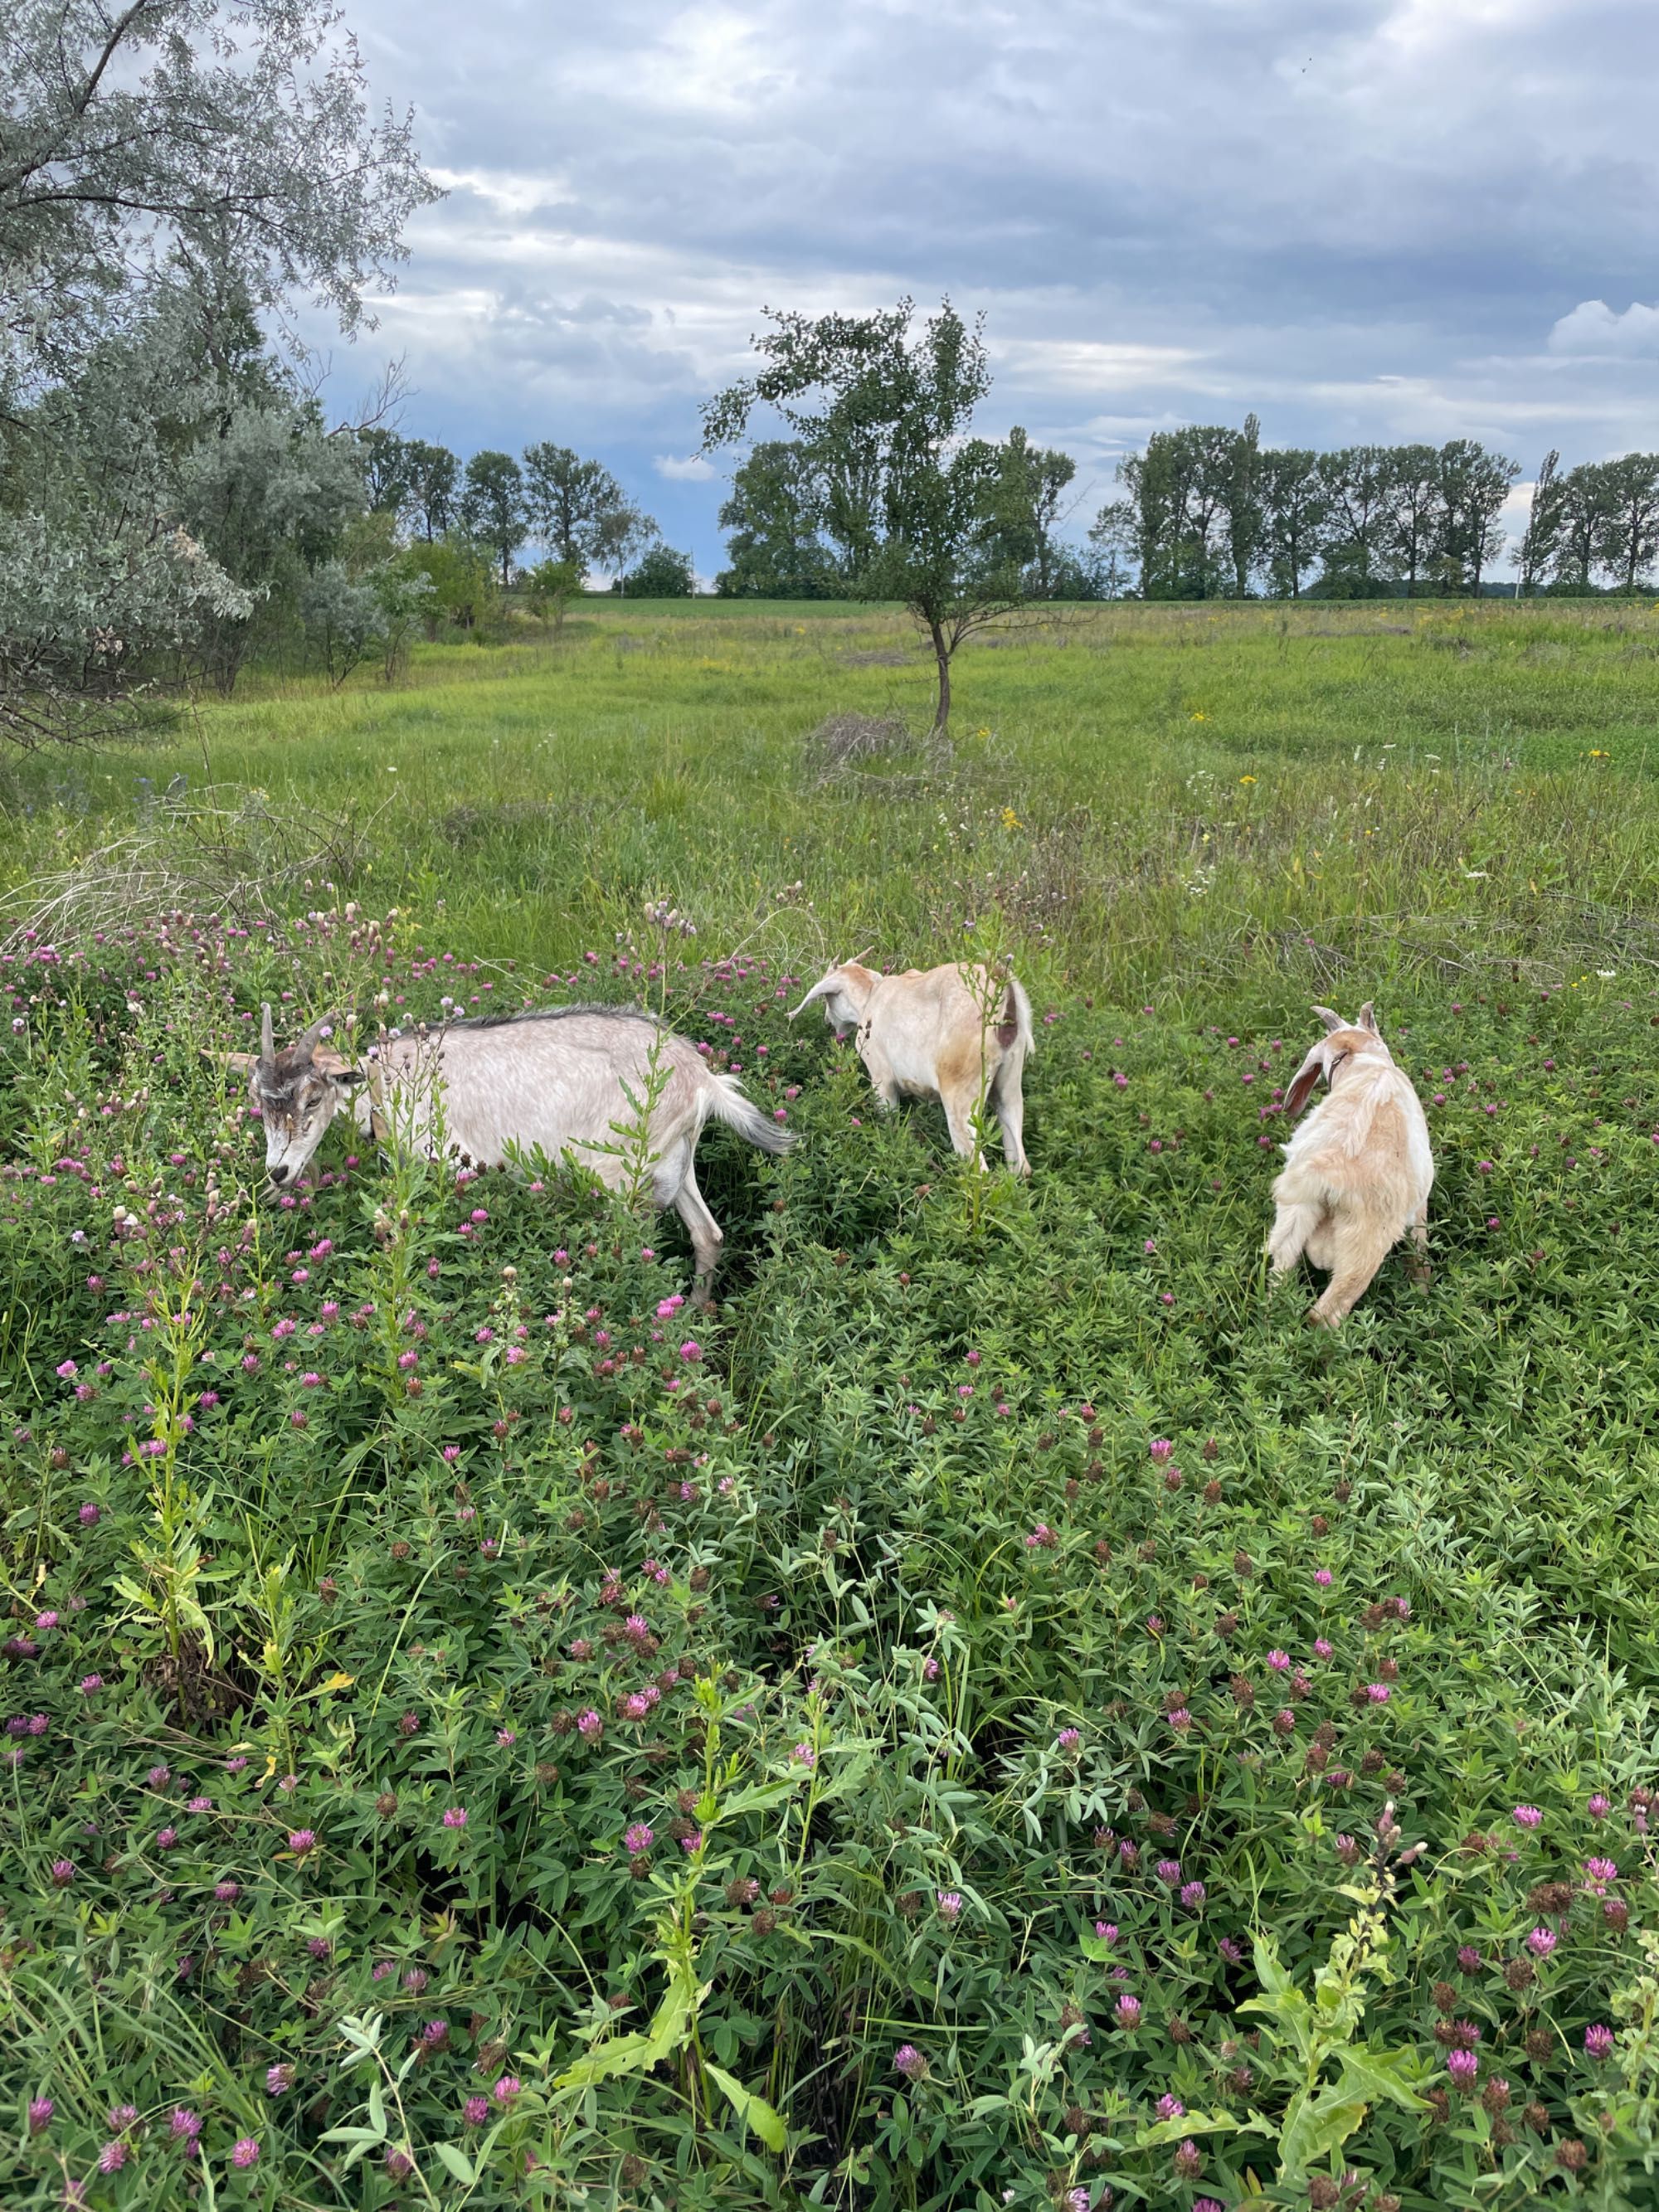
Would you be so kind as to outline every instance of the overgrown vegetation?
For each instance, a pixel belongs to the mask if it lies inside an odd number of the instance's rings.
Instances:
[[[10,948],[0,1133],[7,1769],[0,1961],[6,2203],[228,2203],[853,2207],[1646,2206],[1654,2167],[1656,1370],[1644,1288],[1659,1266],[1651,614],[1426,609],[1404,633],[1370,613],[1226,616],[1117,609],[963,655],[955,750],[877,750],[828,781],[806,738],[832,714],[917,714],[932,671],[901,660],[901,615],[620,606],[573,613],[556,647],[416,653],[410,689],[371,678],[211,709],[185,749],[13,770],[13,909],[120,875],[124,838],[155,873],[128,908],[69,905]],[[206,1053],[246,1043],[260,1002],[401,1021],[557,996],[647,997],[790,1121],[801,1142],[779,1164],[712,1133],[699,1163],[728,1240],[720,1313],[690,1324],[678,1227],[615,1213],[570,1178],[478,1178],[360,1155],[337,1130],[300,1194],[261,1191],[257,1130]],[[1302,1328],[1310,1286],[1270,1293],[1261,1261],[1282,1078],[1311,1030],[1307,1001],[1370,997],[1427,1104],[1438,1159],[1431,1287],[1392,1261],[1336,1340]],[[781,1014],[824,961],[874,939],[897,961],[1009,950],[1038,1010],[1026,1091],[1033,1183],[973,1186],[928,1109],[881,1117],[848,1051]],[[659,897],[697,922],[694,951],[644,919]]]

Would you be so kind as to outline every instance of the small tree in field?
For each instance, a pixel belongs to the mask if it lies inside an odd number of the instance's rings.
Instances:
[[[525,592],[538,618],[545,625],[550,616],[556,639],[561,635],[565,614],[569,600],[581,590],[586,568],[580,559],[547,559],[532,567],[524,576]]]
[[[981,319],[969,326],[947,302],[913,336],[913,302],[905,298],[896,308],[859,318],[769,313],[772,330],[754,342],[766,366],[708,402],[704,412],[706,448],[731,445],[744,437],[756,407],[769,405],[785,419],[829,483],[867,487],[870,532],[863,542],[848,540],[845,588],[858,598],[899,599],[929,637],[937,671],[936,734],[949,726],[951,659],[965,636],[1018,608],[1025,598],[1017,563],[996,558],[994,505],[1002,471],[997,447],[969,434],[973,415],[991,384]]]

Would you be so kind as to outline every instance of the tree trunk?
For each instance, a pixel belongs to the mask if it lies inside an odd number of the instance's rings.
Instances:
[[[931,734],[939,737],[946,734],[951,711],[951,649],[940,624],[935,620],[929,620],[929,629],[937,663],[938,693],[935,719]]]

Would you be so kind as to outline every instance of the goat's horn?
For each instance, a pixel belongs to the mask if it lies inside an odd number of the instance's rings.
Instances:
[[[270,1060],[275,1057],[275,1049],[272,1012],[270,1005],[267,1002],[262,1007],[261,1051],[263,1059]]]
[[[311,1059],[325,1032],[331,1032],[338,1026],[337,1018],[330,1013],[320,1018],[310,1024],[289,1049],[293,1059],[301,1061]]]

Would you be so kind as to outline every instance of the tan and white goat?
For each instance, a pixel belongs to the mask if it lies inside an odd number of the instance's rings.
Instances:
[[[1426,1280],[1427,1205],[1435,1170],[1426,1122],[1416,1091],[1381,1038],[1369,1001],[1352,1025],[1327,1007],[1314,1007],[1328,1033],[1308,1054],[1289,1087],[1284,1106],[1292,1118],[1302,1111],[1322,1075],[1329,1093],[1283,1148],[1287,1162],[1272,1188],[1277,1211],[1267,1247],[1278,1277],[1290,1273],[1302,1256],[1329,1273],[1329,1282],[1308,1316],[1316,1324],[1337,1327],[1364,1291],[1389,1249],[1409,1231],[1419,1247],[1418,1280]]]
[[[693,1238],[699,1302],[706,1303],[723,1237],[696,1182],[694,1152],[708,1121],[720,1121],[765,1152],[781,1154],[793,1140],[745,1096],[734,1076],[711,1072],[690,1042],[636,1010],[580,1006],[425,1028],[376,1042],[356,1064],[324,1042],[331,1024],[320,1020],[278,1052],[269,1006],[264,1006],[260,1054],[227,1054],[231,1066],[249,1071],[250,1097],[264,1121],[268,1174],[277,1185],[298,1180],[337,1109],[346,1104],[362,1132],[412,1151],[434,1151],[441,1128],[444,1152],[483,1168],[504,1165],[514,1149],[557,1161],[567,1153],[613,1189],[628,1179],[630,1164],[611,1147],[637,1118],[626,1094],[647,1097],[653,1042],[659,1039],[659,1076],[667,1075],[645,1132],[654,1203],[678,1212]]]
[[[975,1143],[973,1118],[984,1104],[1000,1124],[1006,1164],[1019,1176],[1031,1172],[1023,1144],[1023,1066],[1034,1047],[1030,1006],[1023,989],[1011,975],[1003,981],[981,966],[945,966],[884,975],[853,961],[834,964],[788,1017],[792,1020],[817,1000],[840,1039],[852,1033],[881,1107],[890,1109],[902,1095],[938,1099],[943,1106],[955,1152],[985,1166]]]

